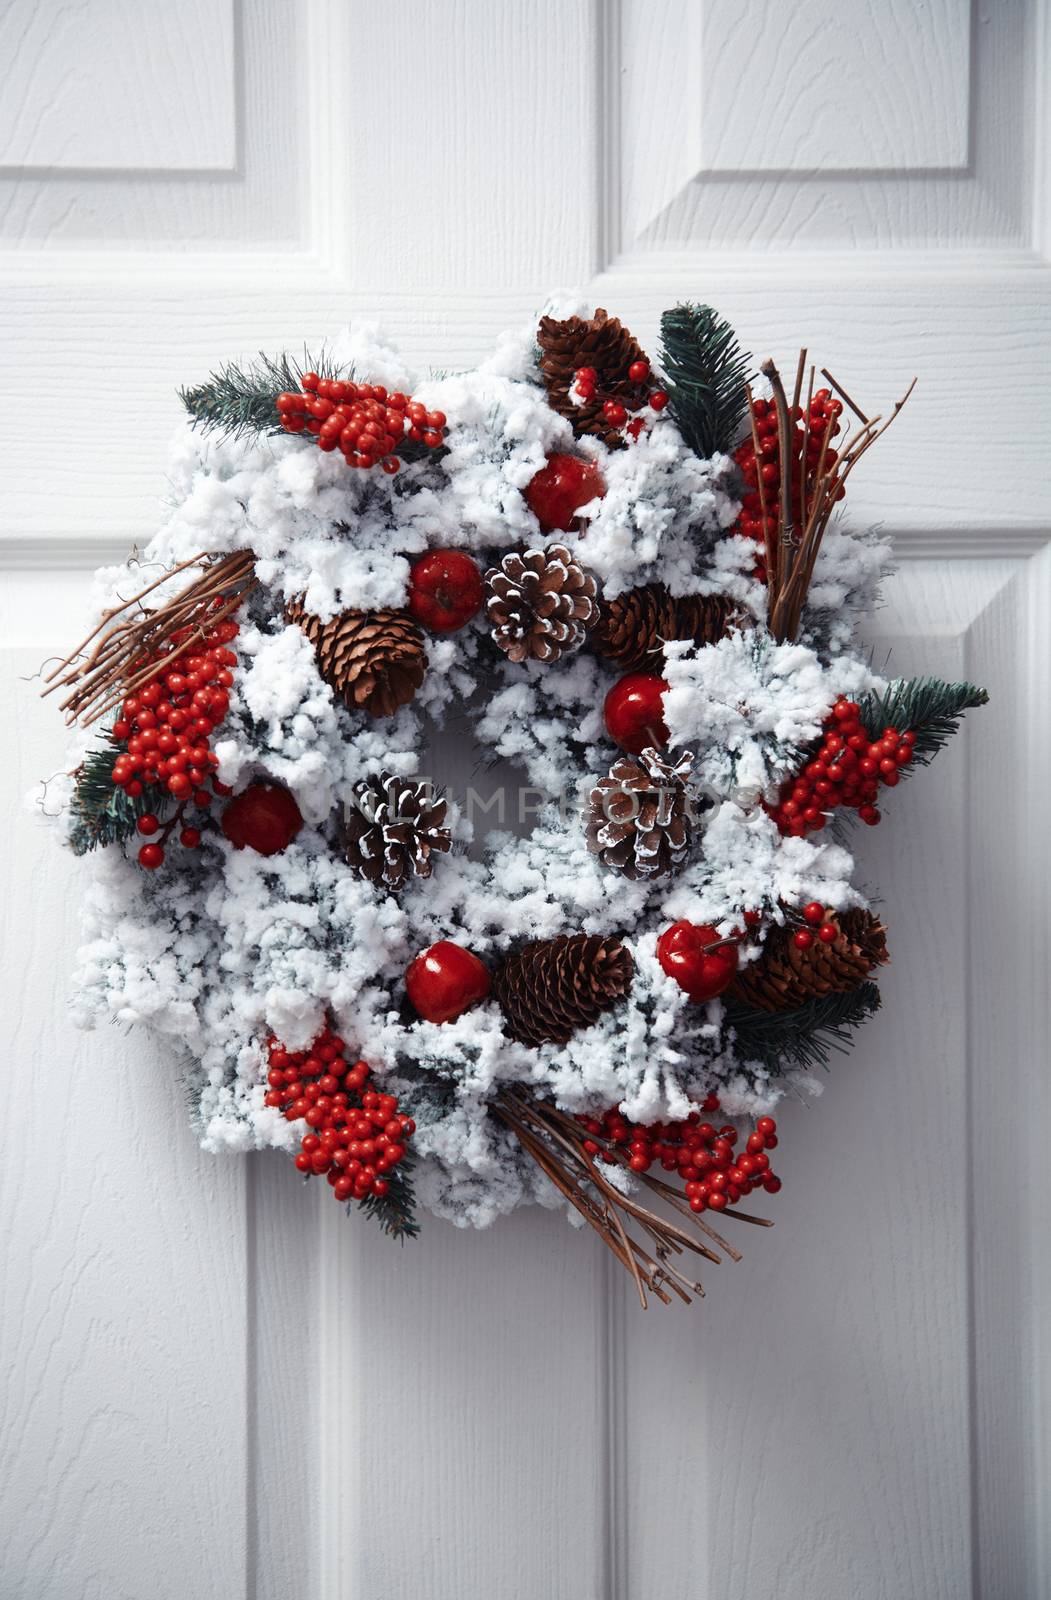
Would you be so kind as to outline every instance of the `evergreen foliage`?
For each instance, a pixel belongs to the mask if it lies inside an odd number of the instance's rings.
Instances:
[[[338,375],[323,355],[314,361],[305,353],[303,366],[285,353],[276,358],[260,353],[257,360],[243,368],[230,362],[211,374],[208,383],[180,390],[180,397],[194,424],[207,431],[220,429],[234,437],[263,433],[283,433],[274,401],[280,392],[300,390],[303,372],[315,371],[322,377],[332,378]]]
[[[96,848],[123,840],[135,832],[138,819],[149,812],[158,812],[170,799],[167,790],[146,784],[140,796],[131,797],[113,783],[113,766],[124,746],[111,744],[88,754],[77,773],[72,808],[75,819],[69,841],[75,854],[83,855]]]
[[[851,1031],[879,1009],[881,1003],[878,985],[867,980],[850,991],[814,998],[796,1010],[772,1013],[753,1009],[732,1000],[725,1001],[725,1020],[736,1032],[735,1055],[760,1062],[773,1074],[779,1076],[792,1069],[828,1068],[831,1051],[846,1052],[851,1046]]]
[[[379,1225],[388,1236],[403,1242],[407,1238],[416,1238],[419,1232],[419,1225],[415,1210],[415,1196],[410,1174],[414,1162],[410,1144],[404,1158],[384,1175],[389,1187],[385,1196],[370,1195],[360,1202],[348,1202],[348,1210],[358,1209]]]
[[[885,727],[893,727],[902,732],[910,730],[917,734],[913,757],[922,765],[927,765],[956,731],[964,711],[988,703],[987,691],[966,682],[948,683],[929,677],[893,680],[883,695],[871,691],[859,700],[861,720],[870,738],[877,739]]]
[[[664,313],[661,320],[661,364],[667,381],[668,409],[687,443],[702,458],[733,450],[747,409],[746,383],[750,374],[751,360],[740,348],[733,330],[711,307],[681,303]]]

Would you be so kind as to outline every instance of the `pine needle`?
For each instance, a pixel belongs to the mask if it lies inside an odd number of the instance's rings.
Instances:
[[[859,702],[862,722],[871,739],[877,739],[886,727],[915,732],[914,760],[922,765],[927,765],[958,729],[963,712],[988,703],[988,692],[967,682],[949,683],[930,677],[893,680],[883,695],[870,691]]]
[[[336,370],[324,355],[312,360],[305,352],[303,366],[286,354],[274,358],[261,352],[257,360],[242,368],[230,362],[211,374],[208,383],[180,390],[180,397],[194,424],[206,431],[220,429],[234,438],[253,434],[283,432],[275,405],[276,396],[282,392],[300,390],[303,372],[314,370],[322,377],[336,377]]]
[[[738,1057],[758,1061],[776,1076],[794,1069],[828,1068],[832,1051],[847,1053],[851,1044],[851,1032],[879,1009],[881,1002],[878,986],[872,982],[864,982],[852,990],[814,999],[793,1011],[772,1013],[753,1009],[732,1000],[725,1002],[725,1022],[736,1034],[735,1053]]]
[[[110,744],[89,754],[77,772],[72,807],[75,822],[68,841],[75,854],[81,856],[96,848],[123,840],[135,833],[138,819],[149,812],[159,812],[170,800],[167,790],[146,784],[138,797],[131,797],[113,782],[113,765],[124,747]]]
[[[661,361],[669,397],[668,408],[688,445],[703,459],[734,449],[747,409],[746,384],[751,372],[751,360],[740,348],[733,330],[711,307],[681,303],[664,313],[661,320]]]

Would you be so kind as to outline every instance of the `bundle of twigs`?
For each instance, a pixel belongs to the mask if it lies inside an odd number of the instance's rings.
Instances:
[[[629,1152],[610,1141],[587,1132],[576,1119],[519,1089],[507,1090],[495,1101],[493,1110],[564,1197],[591,1226],[633,1278],[642,1307],[647,1308],[647,1291],[667,1305],[673,1294],[685,1303],[705,1292],[699,1280],[683,1271],[691,1252],[717,1265],[722,1259],[712,1244],[733,1262],[741,1259],[740,1253],[690,1207],[680,1191],[649,1174],[632,1172],[630,1176],[657,1196],[675,1217],[654,1212],[610,1182],[604,1171],[611,1163],[628,1168]],[[771,1221],[729,1208],[719,1214],[767,1227]],[[601,1146],[597,1157],[589,1153],[584,1141]],[[690,1226],[685,1228],[677,1219],[680,1214]]]
[[[204,552],[166,572],[139,592],[105,611],[97,625],[77,647],[45,676],[45,696],[63,688],[69,691],[60,705],[68,721],[94,722],[171,666],[173,660],[200,643],[205,633],[235,612],[256,583],[253,551],[241,550],[219,558]],[[152,609],[144,604],[146,597],[181,571],[196,567],[202,569],[190,584],[175,597]]]
[[[758,491],[766,536],[765,559],[768,593],[768,622],[772,633],[780,642],[795,638],[820,547],[835,506],[849,476],[863,456],[892,423],[915,388],[915,377],[888,417],[868,418],[826,368],[822,375],[861,424],[837,453],[830,446],[835,416],[829,415],[813,475],[807,473],[810,403],[814,391],[815,367],[810,367],[807,405],[799,410],[808,351],[800,351],[791,407],[779,371],[772,360],[764,361],[760,370],[770,383],[777,417],[781,484],[778,496],[776,532],[768,527],[762,472],[758,474]],[[800,453],[799,505],[793,506],[792,468],[795,457],[793,421],[801,416],[805,430]],[[750,387],[748,393],[754,448],[759,459],[760,449]]]

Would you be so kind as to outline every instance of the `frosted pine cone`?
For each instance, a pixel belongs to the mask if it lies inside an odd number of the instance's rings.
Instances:
[[[687,752],[673,765],[654,749],[646,749],[639,758],[623,757],[614,764],[607,777],[591,790],[585,814],[588,850],[598,855],[606,866],[630,879],[655,878],[676,871],[688,858],[692,835],[692,813],[687,785],[693,756]]]
[[[451,846],[451,832],[445,825],[447,802],[434,796],[429,784],[383,773],[356,783],[343,823],[344,857],[357,875],[393,892],[399,891],[411,877],[427,877],[431,874],[433,852],[447,852]]]
[[[513,662],[531,659],[548,662],[579,648],[598,615],[595,579],[574,561],[567,547],[557,544],[520,553],[513,552],[503,557],[500,566],[486,572],[486,609],[495,642]]]

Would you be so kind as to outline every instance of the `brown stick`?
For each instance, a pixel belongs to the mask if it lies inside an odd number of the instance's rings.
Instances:
[[[759,369],[771,384],[778,423],[780,482],[778,501],[778,542],[781,558],[778,588],[779,592],[791,576],[795,543],[791,511],[791,495],[790,420],[788,403],[781,377],[773,360],[768,358]],[[768,616],[771,608],[768,600]]]
[[[826,368],[822,368],[820,372],[833,389],[863,423],[867,424],[869,420],[860,408],[847,392],[837,381]]]
[[[200,555],[167,572],[128,600],[108,609],[78,648],[48,674],[45,695],[62,688],[70,691],[60,703],[69,721],[93,722],[114,708],[133,690],[140,689],[170,667],[174,660],[201,642],[205,633],[232,615],[256,585],[253,552],[241,549],[216,560]],[[204,561],[209,563],[191,584],[168,602],[133,618],[126,615],[170,577]],[[192,631],[178,645],[165,649],[176,634],[187,628]],[[94,641],[94,648],[85,659],[79,659]]]

